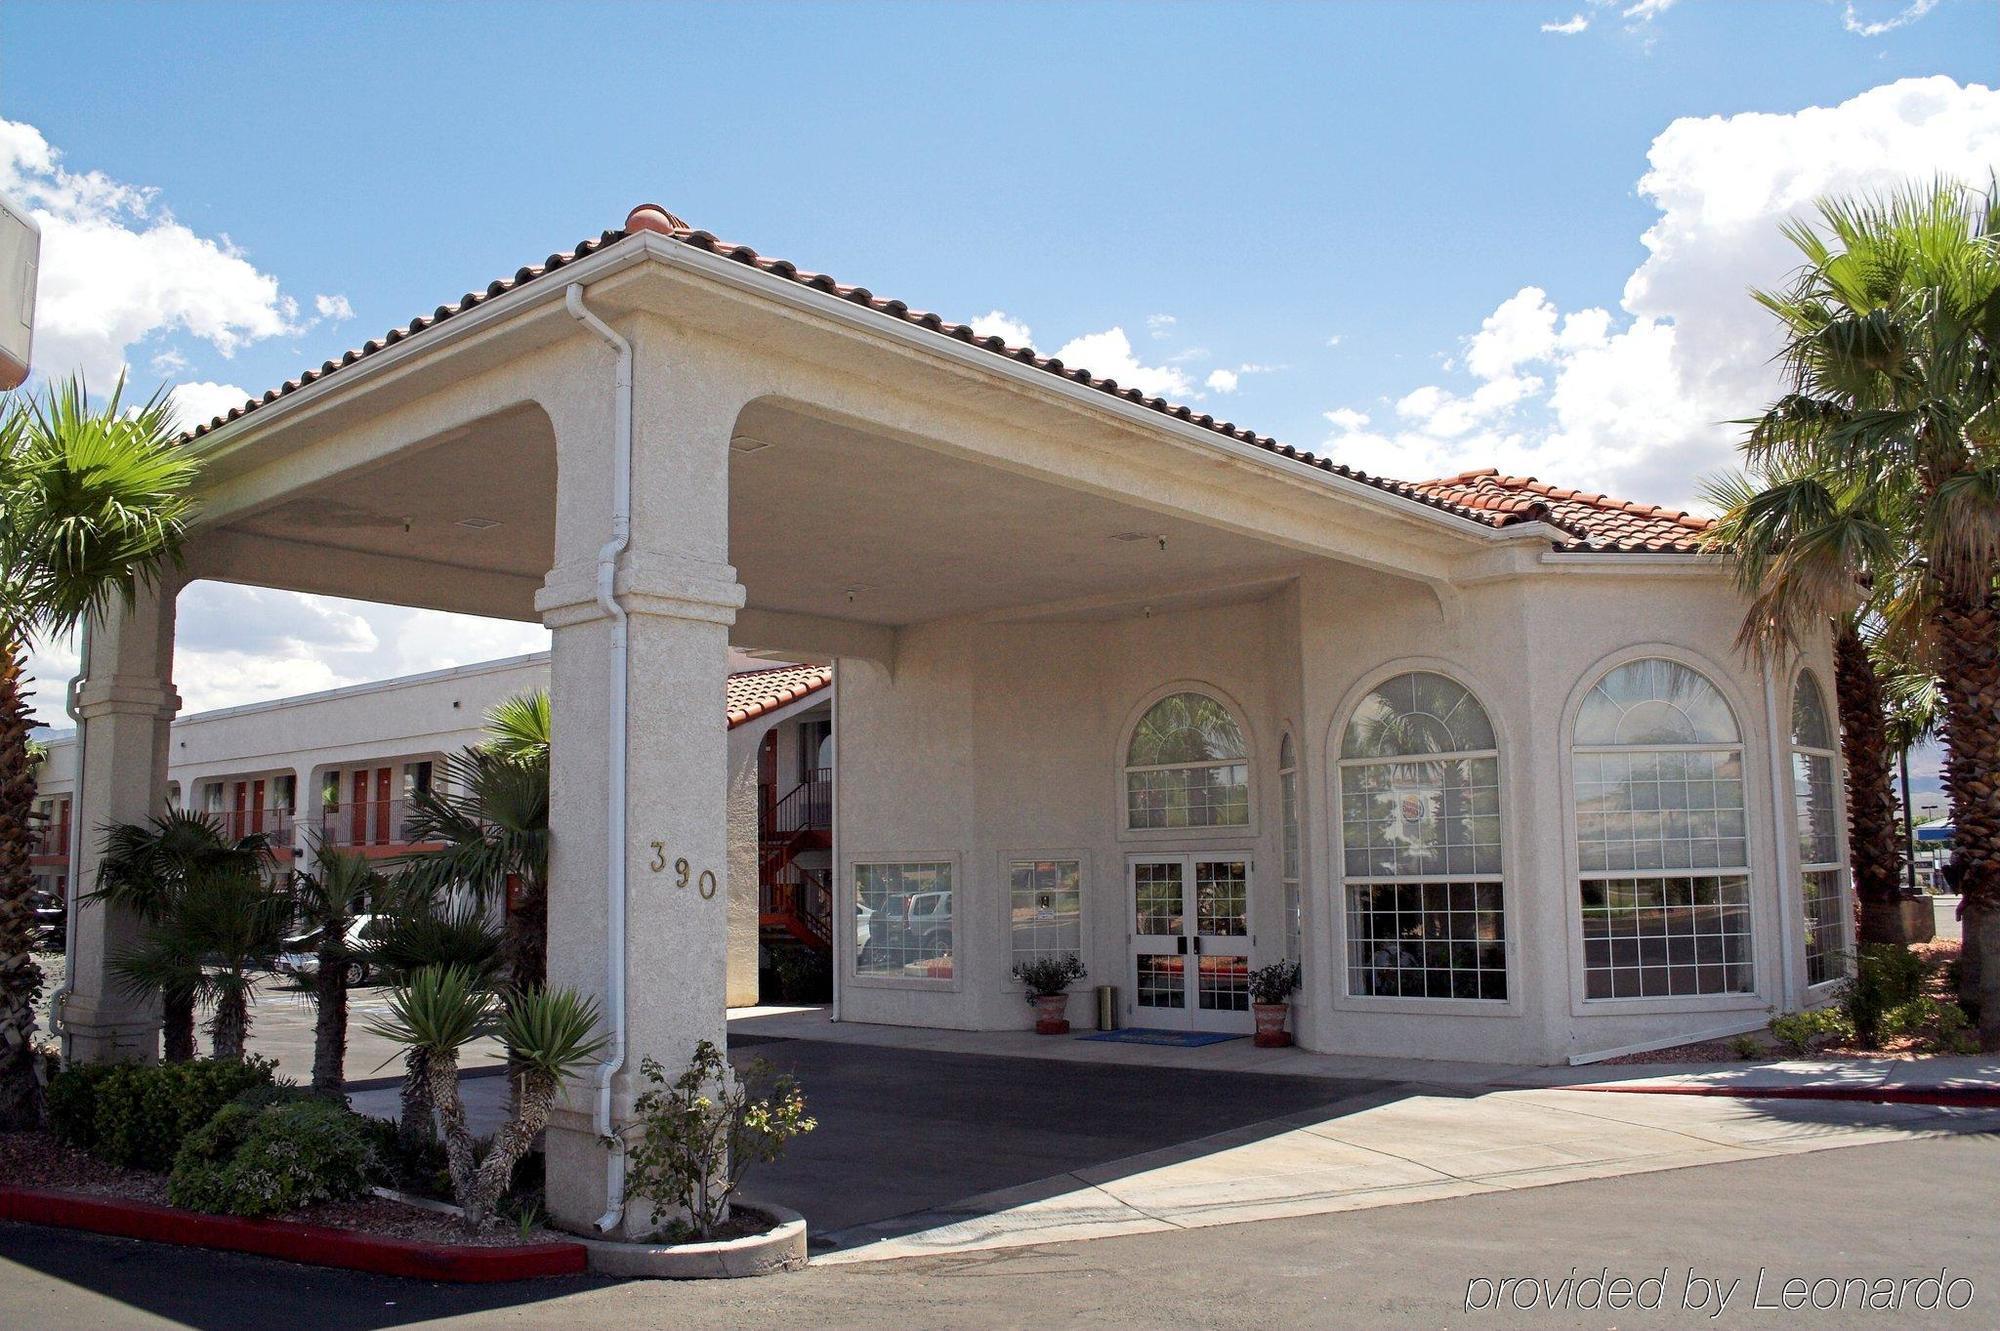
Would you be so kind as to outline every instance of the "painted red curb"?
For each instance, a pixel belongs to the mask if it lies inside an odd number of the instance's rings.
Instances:
[[[307,1264],[445,1282],[484,1283],[584,1273],[587,1251],[579,1243],[555,1242],[502,1248],[430,1243],[376,1236],[295,1221],[246,1219],[202,1214],[142,1202],[0,1185],[0,1219],[61,1227],[165,1243],[242,1252]]]
[[[2000,1087],[1825,1087],[1809,1086],[1743,1087],[1700,1084],[1658,1084],[1654,1085],[1573,1085],[1548,1088],[1583,1092],[1702,1096],[1751,1099],[1813,1100],[1983,1108],[2000,1108]]]

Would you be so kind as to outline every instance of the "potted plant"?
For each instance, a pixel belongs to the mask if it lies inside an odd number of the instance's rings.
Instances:
[[[1029,1002],[1036,1010],[1035,1032],[1046,1035],[1067,1034],[1071,1027],[1066,1018],[1067,992],[1068,986],[1086,975],[1085,967],[1073,952],[1058,956],[1044,956],[1016,964],[1012,971],[1013,976],[1024,984]]]
[[[1294,1041],[1286,1028],[1290,998],[1300,985],[1302,972],[1300,962],[1286,960],[1269,964],[1252,972],[1249,981],[1255,1023],[1254,1046],[1268,1048],[1289,1046]]]

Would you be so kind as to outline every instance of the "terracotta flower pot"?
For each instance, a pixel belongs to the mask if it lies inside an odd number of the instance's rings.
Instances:
[[[1289,1004],[1269,1004],[1257,1003],[1252,1005],[1255,1023],[1254,1046],[1264,1048],[1288,1047],[1293,1043],[1292,1036],[1285,1028],[1290,1008]]]
[[[1070,1024],[1066,1018],[1068,994],[1038,995],[1031,1000],[1036,1013],[1035,1032],[1045,1035],[1061,1035],[1070,1032]]]

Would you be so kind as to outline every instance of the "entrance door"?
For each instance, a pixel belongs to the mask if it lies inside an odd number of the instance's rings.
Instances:
[[[1135,857],[1130,864],[1135,1022],[1175,1029],[1234,1031],[1250,1030],[1248,930],[1249,862],[1245,858],[1200,855]]]

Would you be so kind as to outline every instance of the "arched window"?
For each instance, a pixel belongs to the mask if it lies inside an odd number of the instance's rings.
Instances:
[[[1500,1000],[1507,994],[1497,743],[1484,707],[1461,684],[1436,673],[1412,672],[1396,676],[1374,689],[1357,708],[1343,735],[1340,762],[1340,800],[1348,937],[1348,989],[1352,995]]]
[[[1808,984],[1817,985],[1845,976],[1846,928],[1837,832],[1839,815],[1835,779],[1835,737],[1822,690],[1811,671],[1800,672],[1792,698],[1791,739],[1801,896],[1803,902]]]
[[[1279,752],[1282,850],[1281,855],[1281,877],[1283,886],[1286,957],[1297,962],[1302,954],[1301,903],[1301,846],[1296,753],[1292,735],[1288,730],[1282,737]]]
[[[1641,659],[1612,669],[1590,690],[1576,720],[1572,752],[1587,1000],[1749,993],[1754,990],[1742,748],[1739,730],[1725,699],[1706,675],[1670,659]]]
[[[1136,727],[1128,747],[1126,766],[1127,827],[1134,830],[1247,826],[1249,821],[1249,770],[1247,745],[1237,721],[1220,701],[1201,693],[1180,691],[1151,705]]]

